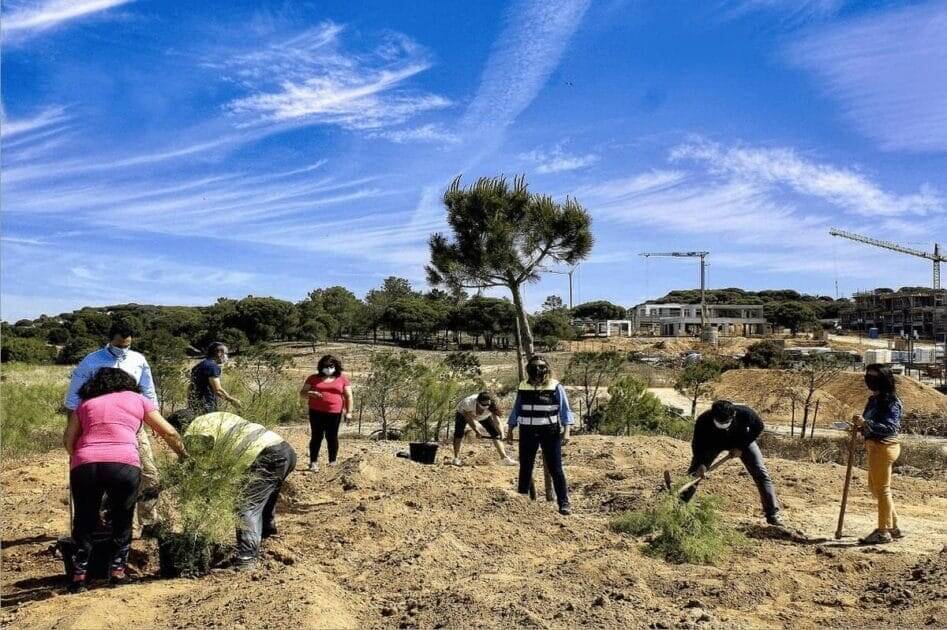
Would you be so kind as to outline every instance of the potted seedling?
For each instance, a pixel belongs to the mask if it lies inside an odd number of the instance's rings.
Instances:
[[[417,377],[417,398],[413,411],[406,428],[409,436],[415,440],[409,443],[410,460],[429,465],[435,463],[438,447],[437,438],[443,425],[452,417],[454,406],[461,394],[462,382],[452,371],[443,366],[421,368]]]

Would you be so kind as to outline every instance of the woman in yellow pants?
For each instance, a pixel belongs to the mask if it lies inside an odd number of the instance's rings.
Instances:
[[[876,529],[860,541],[864,544],[883,544],[902,537],[891,493],[892,466],[901,453],[898,436],[902,414],[902,405],[896,394],[895,378],[890,368],[877,364],[866,366],[865,384],[872,393],[861,416],[856,415],[853,419],[856,426],[861,429],[865,439],[868,461],[868,481],[869,489],[878,502],[878,524]]]

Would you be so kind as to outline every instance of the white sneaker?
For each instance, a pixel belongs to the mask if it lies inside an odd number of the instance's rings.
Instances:
[[[327,465],[331,467],[335,467],[339,464],[338,463],[337,461],[330,461]]]
[[[462,466],[462,461],[459,457],[455,457],[454,459],[453,457],[452,464],[455,466]]]
[[[310,472],[318,472],[319,470],[319,464],[316,462],[311,462],[308,468],[309,473]]]
[[[503,459],[503,465],[510,466],[517,466],[518,462],[510,457],[508,455],[507,457]]]

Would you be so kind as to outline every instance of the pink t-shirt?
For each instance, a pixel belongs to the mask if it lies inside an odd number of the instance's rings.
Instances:
[[[76,411],[81,430],[69,463],[71,469],[87,463],[121,463],[140,467],[137,436],[145,415],[156,409],[155,405],[142,395],[132,392],[126,391],[101,396],[82,402]]]
[[[309,408],[313,410],[328,413],[340,413],[345,405],[344,388],[350,385],[349,380],[343,375],[339,375],[329,382],[320,374],[313,374],[306,379],[305,384],[309,386],[310,391],[315,390],[322,394],[324,398],[309,397]]]

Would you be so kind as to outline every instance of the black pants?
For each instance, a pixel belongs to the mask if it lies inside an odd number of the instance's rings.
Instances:
[[[754,441],[748,447],[741,449],[742,453],[740,458],[746,469],[753,479],[758,489],[764,513],[768,518],[779,513],[780,507],[771,477],[765,465],[759,445]],[[709,467],[722,451],[707,451],[693,457],[688,473],[694,476],[701,465]],[[695,487],[681,495],[684,500],[690,500],[696,491]]]
[[[455,440],[463,438],[466,429],[468,425],[467,421],[461,413],[456,413],[453,436]],[[492,439],[499,439],[502,437],[500,433],[494,425],[491,418],[479,421],[479,423]]]
[[[541,448],[544,459],[549,469],[555,490],[557,502],[561,506],[569,503],[568,498],[567,484],[562,464],[562,449],[559,423],[542,426],[520,426],[519,449],[519,469],[518,492],[522,494],[528,494],[530,488],[537,451]]]
[[[72,536],[77,546],[73,560],[76,574],[85,574],[93,546],[93,535],[100,523],[100,510],[104,494],[111,521],[113,550],[112,568],[124,568],[127,562],[132,536],[132,521],[141,478],[141,468],[127,464],[115,463],[87,463],[72,469],[70,473],[70,485],[73,498],[74,514]]]
[[[264,534],[275,529],[275,508],[280,490],[285,479],[295,468],[297,459],[295,451],[286,441],[262,450],[249,469],[249,481],[244,491],[241,506],[238,514],[237,543],[237,557],[242,560],[250,560],[258,556],[260,544]]]
[[[338,434],[340,426],[342,414],[316,411],[309,409],[309,419],[311,431],[311,437],[309,445],[309,452],[310,462],[318,461],[322,440],[325,439],[330,462],[334,462],[337,457],[339,446]]]

